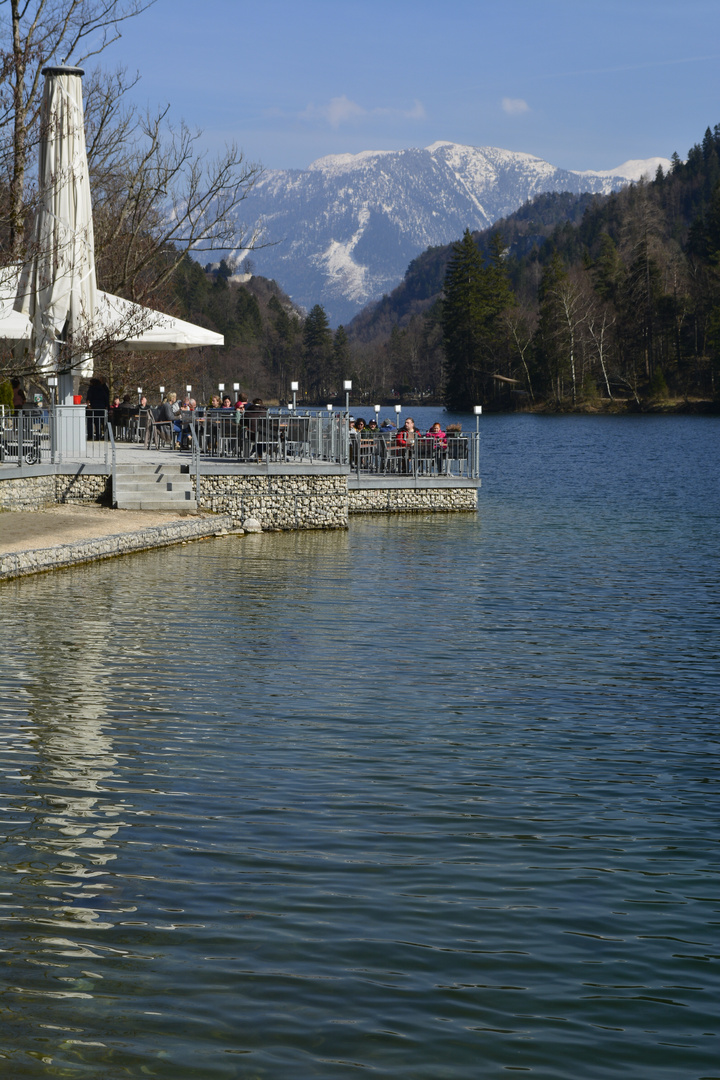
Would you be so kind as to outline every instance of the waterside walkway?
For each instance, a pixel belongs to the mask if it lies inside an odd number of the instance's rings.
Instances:
[[[96,505],[63,504],[59,506],[38,511],[10,511],[0,513],[0,581],[164,546],[231,534],[239,531],[236,522],[227,515],[200,515],[191,517],[174,513],[161,513],[145,511],[119,511]]]
[[[413,476],[366,476],[350,472],[348,466],[325,463],[237,463],[214,460],[202,463],[198,497],[184,509],[181,503],[150,509],[111,509],[113,482],[110,466],[97,455],[60,465],[0,463],[0,581],[49,570],[148,549],[234,533],[304,529],[347,528],[351,514],[426,513],[476,511],[478,480]],[[156,477],[164,488],[167,476],[193,479],[189,453],[119,445],[116,452],[116,470]]]

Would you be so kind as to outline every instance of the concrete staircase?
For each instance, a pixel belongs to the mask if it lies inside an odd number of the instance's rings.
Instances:
[[[184,465],[174,464],[143,464],[117,465],[114,495],[114,500],[118,509],[139,510],[163,510],[184,512],[191,514],[197,512],[193,479]]]

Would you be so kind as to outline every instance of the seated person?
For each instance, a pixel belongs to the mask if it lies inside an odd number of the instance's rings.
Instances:
[[[396,437],[396,443],[397,447],[401,448],[401,457],[399,463],[401,472],[407,472],[410,467],[410,463],[419,440],[420,434],[416,428],[413,418],[409,417],[405,421],[403,427],[398,430]]]
[[[426,437],[434,440],[436,448],[445,447],[447,446],[447,434],[443,431],[439,422],[435,422],[428,431]]]
[[[396,437],[396,441],[398,445],[408,448],[412,448],[419,433],[415,426],[414,420],[409,416],[405,421],[403,427],[398,430]]]
[[[113,398],[109,408],[109,417],[114,433],[116,433],[121,422],[119,410],[121,405],[121,398],[117,395],[113,397]]]
[[[252,446],[255,450],[258,461],[262,461],[263,454],[267,449],[268,436],[267,409],[261,398],[255,398],[245,409],[243,414],[242,423]]]
[[[158,438],[164,442],[173,442],[173,430],[176,417],[169,399],[167,399],[157,408],[154,419],[154,425],[148,424],[146,432],[145,445],[149,445],[152,430],[154,431]]]

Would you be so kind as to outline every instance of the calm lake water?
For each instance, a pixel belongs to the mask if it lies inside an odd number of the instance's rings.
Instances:
[[[720,1077],[719,689],[720,420],[712,417],[483,417],[483,486],[478,514],[355,518],[348,533],[277,534],[219,539],[5,584],[0,590],[3,663],[0,672],[0,1075],[12,1078],[259,1080],[377,1078],[476,1080],[522,1071],[542,1080],[706,1080]]]

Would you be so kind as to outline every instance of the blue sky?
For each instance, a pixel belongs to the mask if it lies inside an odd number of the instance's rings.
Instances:
[[[720,2],[714,0],[445,0],[308,0],[303,4],[279,0],[158,0],[148,12],[124,27],[123,38],[104,58],[105,65],[123,64],[143,77],[134,97],[143,105],[170,104],[172,117],[203,129],[203,143],[213,150],[234,139],[249,158],[271,168],[302,168],[324,154],[425,146],[442,139],[478,146],[490,145],[535,154],[562,168],[607,170],[629,159],[684,153],[720,120]]]

